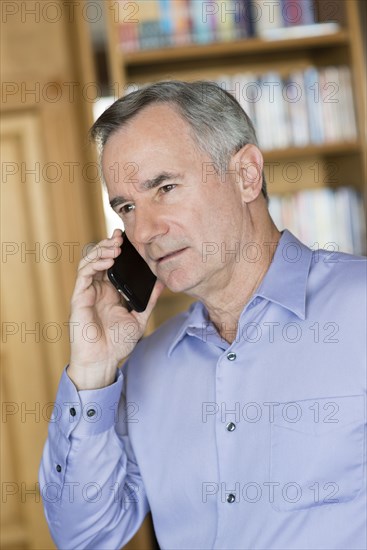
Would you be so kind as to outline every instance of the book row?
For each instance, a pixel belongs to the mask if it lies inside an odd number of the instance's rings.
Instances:
[[[357,137],[357,128],[350,69],[346,66],[330,66],[319,68],[310,66],[304,70],[297,70],[285,77],[276,72],[270,72],[260,75],[249,73],[219,76],[216,81],[223,89],[235,96],[254,124],[257,134],[259,145],[264,151],[294,146],[299,147],[315,144],[356,141]]]
[[[119,0],[112,2],[114,21],[118,24],[119,42],[124,51],[129,52],[145,49],[153,49],[168,46],[176,46],[193,43],[201,44],[215,42],[229,41],[258,36],[277,38],[277,31],[284,29],[308,27],[313,34],[317,23],[316,4],[313,0],[140,0],[133,2],[129,0]]]
[[[313,249],[322,248],[330,251],[330,256],[332,260],[332,253],[337,251],[362,255],[366,253],[365,245],[366,241],[364,211],[360,194],[351,187],[341,187],[336,190],[325,188],[310,190],[305,190],[291,194],[280,196],[276,195],[270,196],[269,211],[275,223],[279,230],[286,228],[293,232],[300,240]]]

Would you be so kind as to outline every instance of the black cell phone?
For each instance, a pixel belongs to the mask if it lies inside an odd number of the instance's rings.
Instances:
[[[123,243],[121,247],[121,252],[115,260],[114,264],[107,272],[109,279],[115,287],[123,296],[127,302],[128,306],[138,312],[143,312],[146,308],[156,281],[156,277],[151,270],[143,258],[127,238],[125,233],[123,233]]]

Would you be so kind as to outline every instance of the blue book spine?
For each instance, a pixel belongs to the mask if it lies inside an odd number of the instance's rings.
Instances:
[[[314,0],[281,0],[281,9],[283,21],[285,26],[304,25],[311,24],[315,24],[315,9]]]
[[[238,34],[239,38],[251,37],[254,33],[252,15],[251,0],[242,0],[239,4],[239,10],[238,17],[236,13],[235,24],[239,31]]]
[[[306,25],[315,24],[316,22],[316,8],[314,0],[302,0],[302,5],[301,3],[302,11],[302,24]]]
[[[310,139],[311,143],[319,144],[324,142],[324,136],[322,116],[322,105],[321,103],[322,99],[321,95],[318,71],[314,67],[310,67],[304,71],[304,77],[306,93],[307,107],[308,119],[309,123]]]
[[[245,10],[246,16],[248,20],[248,36],[250,37],[254,37],[255,35],[255,29],[253,13],[253,8],[252,4],[253,0],[244,0],[245,4]]]
[[[163,46],[171,45],[173,42],[173,34],[174,30],[173,23],[172,7],[171,2],[175,0],[159,0],[160,23],[161,31],[161,42]]]
[[[197,0],[192,0],[190,4],[193,26],[193,36],[194,42],[201,43],[207,43],[212,40],[213,36],[212,28],[213,28],[211,19],[212,17],[212,7],[215,8],[216,6],[214,2],[210,1],[206,2],[202,2]]]

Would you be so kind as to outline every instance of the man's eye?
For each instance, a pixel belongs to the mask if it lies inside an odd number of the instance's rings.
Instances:
[[[133,204],[125,204],[127,205],[123,205],[119,210],[119,214],[126,214],[132,211],[135,207]]]
[[[159,188],[160,192],[165,193],[169,192],[170,191],[176,187],[176,184],[168,184],[161,187]]]

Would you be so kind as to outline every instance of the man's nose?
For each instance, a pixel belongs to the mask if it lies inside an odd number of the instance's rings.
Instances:
[[[141,208],[137,207],[135,211],[134,227],[133,230],[132,238],[136,245],[144,245],[149,243],[155,239],[158,236],[164,233],[167,229],[166,225],[159,213],[155,211],[153,212],[151,208]]]

